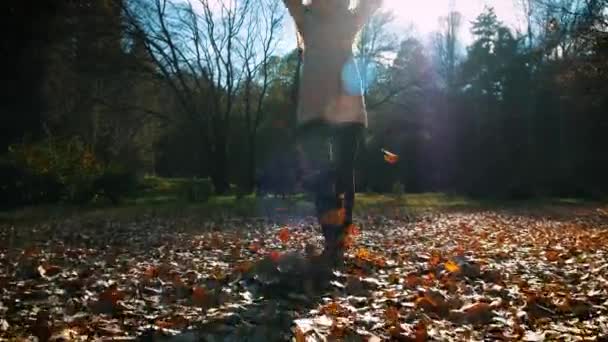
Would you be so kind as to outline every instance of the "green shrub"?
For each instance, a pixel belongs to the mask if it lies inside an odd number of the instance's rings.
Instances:
[[[214,192],[213,184],[211,180],[206,178],[206,179],[193,178],[188,180],[184,183],[184,193],[187,200],[193,202],[206,202],[211,196]]]
[[[126,169],[113,165],[105,165],[96,158],[92,148],[77,138],[63,140],[49,139],[33,144],[21,144],[12,146],[6,160],[2,165],[0,171],[6,174],[3,187],[2,202],[8,202],[14,205],[47,203],[61,200],[72,203],[83,204],[91,201],[99,195],[103,195],[109,198],[112,202],[116,203],[121,195],[128,193],[135,183],[134,178]]]
[[[4,159],[0,159],[0,208],[13,208],[25,204],[34,204],[57,201],[61,198],[62,188],[58,181],[48,175],[37,175],[17,166],[14,162]]]
[[[121,199],[125,196],[133,193],[137,188],[138,183],[135,173],[119,165],[109,165],[103,172],[94,182],[94,186],[93,186],[95,194],[101,196],[105,197],[111,201],[115,205],[120,203]]]

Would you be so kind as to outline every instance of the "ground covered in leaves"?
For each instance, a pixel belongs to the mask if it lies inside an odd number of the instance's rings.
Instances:
[[[488,211],[420,214],[416,216],[376,214],[359,216],[358,229],[351,229],[353,239],[344,271],[325,273],[315,255],[323,242],[312,218],[292,218],[278,222],[259,218],[192,221],[143,216],[128,222],[67,220],[59,223],[14,227],[7,225],[0,226],[0,340],[31,339],[46,340],[137,339],[147,341],[314,341],[328,339],[353,341],[498,340],[608,341],[608,214],[600,208],[560,208],[551,215]]]

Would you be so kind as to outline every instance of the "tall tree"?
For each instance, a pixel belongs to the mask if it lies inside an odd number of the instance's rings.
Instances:
[[[243,97],[243,119],[245,123],[246,137],[245,141],[248,147],[245,180],[241,185],[244,191],[249,192],[254,191],[256,173],[257,149],[257,144],[259,129],[267,114],[266,101],[269,88],[275,80],[271,69],[277,41],[283,18],[282,3],[278,0],[262,0],[251,9],[253,13],[248,19],[245,37],[241,41],[240,54],[244,64]]]
[[[224,193],[229,189],[228,168],[228,145],[238,92],[243,76],[243,64],[236,51],[242,36],[253,2],[249,0],[239,1],[219,0],[221,1],[201,0],[179,4],[166,0],[155,0],[151,3],[146,1],[133,0],[125,9],[130,24],[146,34],[146,45],[163,80],[168,83],[193,124],[199,129],[201,153],[212,157],[211,165],[201,165],[201,173],[209,171],[217,193]]]

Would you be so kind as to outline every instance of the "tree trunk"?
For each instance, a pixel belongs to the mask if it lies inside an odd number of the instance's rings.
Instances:
[[[215,190],[216,194],[221,195],[226,194],[230,188],[228,175],[227,160],[228,162],[227,150],[226,137],[223,135],[217,137],[215,146],[215,150],[213,152],[212,169],[212,173],[211,177]]]
[[[255,191],[256,179],[256,154],[257,150],[255,138],[256,134],[252,132],[252,136],[249,137],[249,147],[250,147],[248,155],[247,168],[247,177],[245,189],[247,193],[251,193]]]

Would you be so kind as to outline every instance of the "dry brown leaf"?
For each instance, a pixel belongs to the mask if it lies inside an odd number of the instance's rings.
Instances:
[[[295,330],[295,341],[298,342],[306,342],[306,337],[305,335],[299,327],[296,327]]]
[[[331,302],[321,307],[320,312],[322,314],[323,314],[334,317],[344,317],[348,315],[348,311],[337,302]]]
[[[410,289],[414,289],[420,285],[421,285],[422,281],[417,275],[413,274],[410,274],[405,277],[404,282],[405,286]]]
[[[415,328],[415,332],[414,341],[417,342],[424,342],[428,340],[428,334],[426,322],[420,321],[416,324]]]
[[[192,293],[191,295],[193,303],[197,306],[204,306],[208,304],[209,297],[207,292],[204,288],[200,287],[196,287],[192,288]]]
[[[492,321],[493,315],[492,307],[487,303],[479,302],[481,303],[476,303],[467,307],[463,309],[464,314],[464,318],[470,323],[475,324],[484,323],[484,324],[488,323]]]
[[[393,306],[389,306],[386,310],[385,309],[384,316],[388,325],[392,325],[395,326],[399,324],[399,318],[400,316],[399,309]]]
[[[552,250],[550,250],[545,253],[545,257],[548,261],[553,262],[558,261],[560,258],[560,253],[556,251]]]

